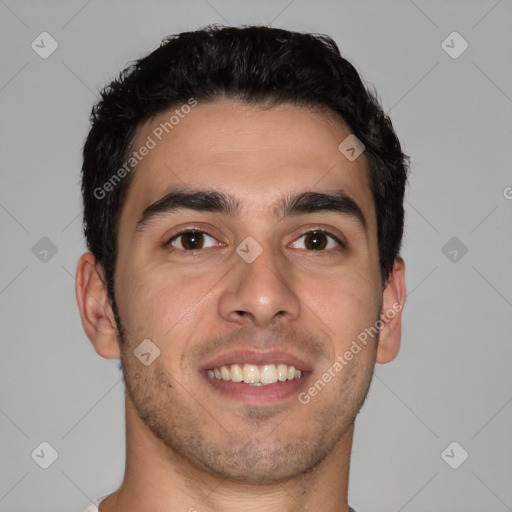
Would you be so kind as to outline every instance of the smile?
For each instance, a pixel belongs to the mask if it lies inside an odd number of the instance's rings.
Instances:
[[[261,386],[273,384],[290,380],[300,379],[304,376],[304,372],[292,366],[284,364],[265,364],[261,365],[249,364],[230,364],[206,370],[208,378],[234,382],[242,382],[257,386]]]

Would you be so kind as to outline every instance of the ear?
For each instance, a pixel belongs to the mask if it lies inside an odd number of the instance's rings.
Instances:
[[[117,328],[114,315],[109,300],[102,268],[92,253],[84,253],[78,263],[76,275],[76,296],[80,312],[83,327],[94,348],[98,354],[105,358],[110,359],[120,358],[120,350],[117,335]]]
[[[381,315],[382,327],[380,331],[376,362],[382,364],[392,361],[397,355],[400,347],[401,331],[401,319],[406,297],[405,278],[405,264],[402,258],[397,258],[394,262],[394,266],[384,289]]]

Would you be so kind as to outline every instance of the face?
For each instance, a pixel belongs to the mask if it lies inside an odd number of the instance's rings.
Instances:
[[[161,114],[142,126],[132,147],[139,148],[151,137],[156,144],[138,164],[120,218],[115,294],[123,331],[121,354],[129,400],[147,427],[171,452],[201,469],[231,480],[249,483],[275,482],[305,473],[334,453],[348,432],[368,390],[376,358],[377,340],[373,339],[340,370],[332,370],[364,329],[374,325],[382,310],[382,287],[379,269],[375,211],[368,181],[365,154],[351,162],[337,148],[350,133],[342,122],[324,114],[288,105],[265,110],[229,101],[196,105],[160,142],[154,132],[172,113]],[[160,355],[146,366],[133,353],[143,340],[150,340],[147,360]],[[315,396],[304,394],[320,380]]]

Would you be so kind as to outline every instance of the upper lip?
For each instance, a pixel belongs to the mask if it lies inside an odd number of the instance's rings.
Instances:
[[[252,364],[256,365],[273,364],[284,364],[294,367],[303,371],[312,371],[312,366],[300,358],[290,353],[278,350],[257,351],[249,349],[238,349],[222,353],[202,364],[199,369],[201,371],[217,368],[224,365],[239,364]]]

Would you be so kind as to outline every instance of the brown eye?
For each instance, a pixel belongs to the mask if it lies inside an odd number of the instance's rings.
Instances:
[[[169,242],[172,246],[178,249],[189,251],[205,248],[205,242],[208,238],[215,242],[214,238],[206,233],[199,231],[190,230],[182,232],[174,236]],[[211,247],[217,245],[214,243],[206,247]]]
[[[312,231],[302,235],[298,240],[303,240],[302,244],[297,241],[293,243],[294,248],[305,249],[310,251],[330,249],[342,245],[338,238],[333,235],[323,231]],[[303,244],[303,248],[299,246]]]

